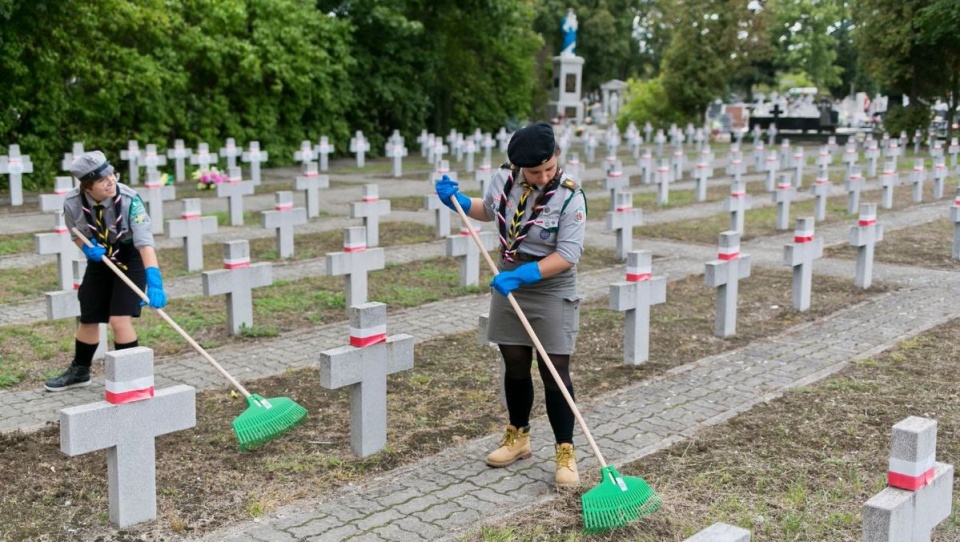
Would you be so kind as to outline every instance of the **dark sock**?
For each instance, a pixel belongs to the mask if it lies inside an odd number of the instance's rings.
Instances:
[[[84,343],[78,340],[75,340],[75,356],[72,365],[84,367],[90,367],[92,364],[93,357],[100,343],[90,344]]]
[[[123,343],[115,342],[115,350],[117,351],[125,349],[133,348],[138,346],[138,339],[134,339],[131,343]]]
[[[557,443],[573,443],[573,431],[575,420],[573,413],[563,395],[559,389],[553,389],[545,388],[545,405],[549,420]],[[572,398],[575,398],[572,386],[567,388]]]
[[[518,428],[522,428],[528,426],[529,422],[529,416],[533,405],[534,393],[532,377],[528,377],[525,379],[517,379],[505,378],[504,382],[505,394],[509,416],[510,424]]]

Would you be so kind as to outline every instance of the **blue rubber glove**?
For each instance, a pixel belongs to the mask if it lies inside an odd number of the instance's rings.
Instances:
[[[81,244],[80,248],[84,255],[92,262],[100,262],[102,258],[106,253],[106,249],[101,245],[99,245],[97,239],[91,239],[92,246],[85,243]]]
[[[502,295],[506,297],[514,290],[520,286],[534,283],[538,281],[542,278],[537,262],[530,262],[517,267],[513,270],[501,272],[491,280],[490,285]]]
[[[455,196],[465,214],[469,212],[471,205],[471,199],[465,196],[458,191],[458,182],[451,180],[447,175],[443,175],[436,183],[436,192],[442,203],[452,210],[457,211],[450,198]]]
[[[166,306],[167,301],[167,297],[163,289],[163,284],[160,270],[156,267],[148,267],[145,269],[147,290],[146,291],[150,306],[156,309],[161,309]]]

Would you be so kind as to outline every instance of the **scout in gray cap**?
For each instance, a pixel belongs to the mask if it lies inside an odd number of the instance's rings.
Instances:
[[[69,368],[61,375],[45,382],[45,390],[60,391],[90,384],[90,369],[93,356],[99,345],[99,323],[109,323],[112,328],[116,350],[138,346],[138,338],[131,320],[141,314],[141,299],[100,260],[107,257],[147,294],[153,308],[165,307],[166,299],[151,231],[150,219],[137,192],[119,182],[119,176],[101,151],[94,151],[81,154],[71,165],[71,172],[80,182],[80,186],[68,193],[64,201],[65,226],[79,229],[95,246],[89,247],[79,239],[75,241],[89,261],[78,294],[81,312],[75,342],[75,356]]]
[[[498,292],[490,298],[488,340],[498,344],[506,366],[504,385],[509,418],[501,446],[486,457],[487,465],[503,467],[531,456],[529,418],[534,398],[533,382],[530,373],[534,345],[505,296],[512,293],[530,322],[571,396],[573,392],[569,366],[577,335],[580,298],[576,284],[576,266],[582,253],[587,211],[584,191],[558,167],[559,150],[550,124],[540,122],[525,127],[513,134],[508,146],[508,161],[495,173],[483,198],[469,198],[458,191],[458,183],[445,176],[436,184],[436,193],[448,207],[454,208],[451,199],[455,197],[467,216],[480,221],[497,221],[500,235],[500,272],[489,284]],[[555,438],[556,464],[556,483],[559,487],[580,485],[573,447],[574,416],[557,383],[538,355],[538,363],[544,388],[546,408]]]

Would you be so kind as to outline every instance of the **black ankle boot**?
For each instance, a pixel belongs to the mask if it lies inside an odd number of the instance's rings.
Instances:
[[[56,392],[63,391],[71,388],[87,386],[90,384],[90,367],[86,366],[71,365],[64,373],[57,377],[46,381],[44,387],[47,391]]]

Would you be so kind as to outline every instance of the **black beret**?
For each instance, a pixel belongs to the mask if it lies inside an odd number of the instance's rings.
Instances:
[[[514,133],[508,145],[507,154],[509,160],[514,166],[530,168],[538,166],[548,161],[555,154],[556,144],[553,128],[546,122],[537,122],[521,129]]]

